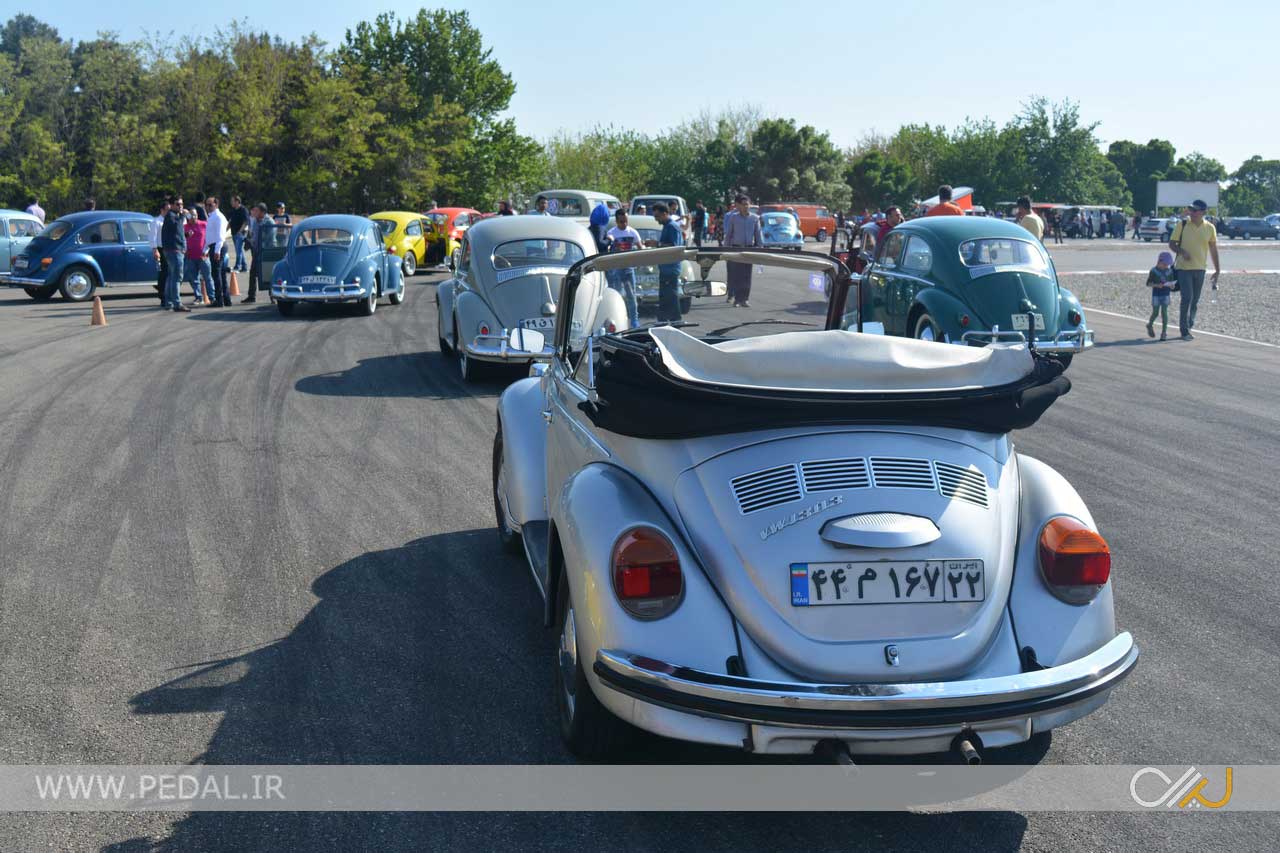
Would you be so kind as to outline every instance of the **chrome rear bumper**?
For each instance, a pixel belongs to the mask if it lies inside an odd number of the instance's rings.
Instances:
[[[508,335],[489,335],[476,335],[470,343],[465,343],[463,347],[468,357],[483,361],[507,362],[512,361],[549,360],[555,354],[554,345],[546,344],[538,354],[511,348]]]
[[[271,296],[278,300],[291,301],[320,302],[339,302],[367,298],[369,291],[364,285],[350,284],[340,284],[326,285],[322,291],[305,291],[301,286],[289,285],[281,287],[273,283],[271,287]]]
[[[1044,353],[1080,353],[1094,346],[1094,330],[1085,329],[1060,331],[1052,340],[1036,339],[1034,347],[1036,351]],[[1026,342],[1026,335],[1020,331],[997,331],[970,331],[962,334],[962,343]]]
[[[1131,635],[1125,631],[1093,653],[1059,666],[1006,676],[947,682],[884,684],[880,683],[840,684],[780,683],[699,671],[616,650],[599,650],[593,671],[607,687],[652,704],[702,716],[750,723],[817,728],[918,728],[1028,717],[1085,701],[1111,689],[1132,671],[1140,655]]]

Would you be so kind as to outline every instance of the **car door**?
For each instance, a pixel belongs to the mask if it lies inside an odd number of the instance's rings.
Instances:
[[[928,278],[932,270],[933,252],[926,238],[919,234],[911,234],[908,239],[901,260],[898,276],[902,298],[900,306],[903,334],[914,335],[915,330],[906,326],[918,294],[933,284]]]
[[[122,224],[124,251],[121,280],[133,283],[146,282],[154,282],[157,277],[157,266],[150,242],[150,224],[144,220],[125,220]]]
[[[899,335],[903,334],[906,320],[902,304],[904,297],[903,289],[904,283],[899,273],[899,268],[905,242],[905,235],[901,232],[892,231],[883,239],[876,266],[879,272],[880,280],[877,284],[877,289],[881,295],[880,321],[884,323],[886,333]]]
[[[125,280],[124,245],[121,239],[120,223],[116,220],[105,219],[85,226],[76,234],[75,241],[77,251],[92,257],[102,272],[103,283],[111,283]]]
[[[425,264],[426,260],[426,245],[423,238],[424,230],[422,220],[415,219],[405,223],[405,235],[409,241],[406,251],[413,252],[415,261]]]
[[[0,216],[0,272],[6,273],[10,271],[12,257],[18,253],[11,248],[11,239],[9,233],[9,221]]]

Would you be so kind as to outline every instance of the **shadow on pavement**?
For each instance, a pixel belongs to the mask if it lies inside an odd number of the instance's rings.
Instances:
[[[397,548],[367,553],[329,570],[311,585],[319,602],[285,638],[242,654],[192,666],[191,671],[131,699],[134,714],[221,713],[222,719],[203,753],[190,759],[205,764],[568,763],[572,760],[561,745],[551,692],[554,639],[542,625],[535,586],[523,564],[501,551],[493,529],[479,529],[425,537]],[[1025,817],[1011,813],[952,815],[829,813],[816,814],[598,813],[203,813],[183,815],[163,841],[135,837],[102,849],[116,853],[149,850],[249,851],[290,849],[316,851],[398,850],[591,849],[651,851],[664,848],[739,851],[925,849],[947,838],[949,849],[1016,850],[1026,829]],[[753,759],[735,751],[696,748],[642,737],[636,746],[636,759],[710,763],[750,763]]]
[[[490,375],[480,381],[464,384],[459,375],[457,364],[453,358],[437,351],[399,354],[364,359],[347,370],[304,377],[295,382],[295,390],[312,395],[345,397],[450,399],[497,396],[512,381],[526,375],[524,370],[493,368]]]

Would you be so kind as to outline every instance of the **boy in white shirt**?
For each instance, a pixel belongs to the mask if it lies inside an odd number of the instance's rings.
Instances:
[[[633,328],[639,325],[637,302],[635,292],[635,270],[633,266],[621,269],[608,271],[606,278],[610,287],[620,293],[627,308],[629,328]],[[637,230],[629,226],[629,217],[626,210],[620,209],[615,212],[616,225],[607,232],[606,239],[609,253],[639,250],[643,247],[642,239]]]

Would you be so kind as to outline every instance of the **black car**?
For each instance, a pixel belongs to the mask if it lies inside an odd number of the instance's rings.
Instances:
[[[1237,217],[1225,221],[1218,230],[1224,237],[1235,237],[1245,239],[1252,237],[1276,239],[1280,239],[1280,226],[1270,223],[1266,219]]]

